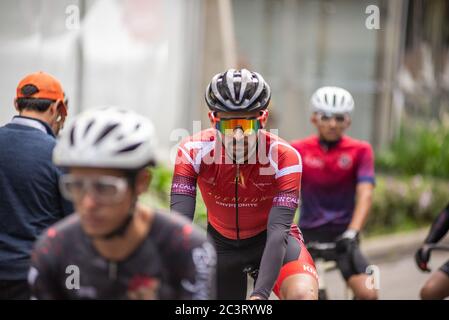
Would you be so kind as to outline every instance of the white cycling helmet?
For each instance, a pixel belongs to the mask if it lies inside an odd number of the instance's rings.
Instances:
[[[354,107],[354,101],[352,95],[346,90],[342,88],[338,87],[329,86],[325,86],[320,88],[316,90],[312,96],[311,101],[311,106],[314,112],[322,112],[328,114],[343,114],[352,112]]]
[[[155,163],[155,130],[150,120],[129,110],[113,107],[103,107],[97,109],[89,110],[78,115],[64,131],[57,143],[53,152],[53,160],[56,165],[63,167],[84,167],[107,168],[136,170]]]

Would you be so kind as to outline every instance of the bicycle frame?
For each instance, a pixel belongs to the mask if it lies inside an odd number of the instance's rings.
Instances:
[[[306,246],[310,253],[314,259],[315,266],[318,274],[319,280],[319,300],[328,300],[327,288],[324,276],[325,273],[337,269],[336,260],[330,259],[335,253],[336,243],[334,242],[327,243],[317,242],[309,242]],[[347,300],[351,299],[352,293],[348,285],[345,282],[344,299]],[[327,259],[332,261],[326,261]]]

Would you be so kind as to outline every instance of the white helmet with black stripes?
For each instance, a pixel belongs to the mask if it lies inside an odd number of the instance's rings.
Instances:
[[[320,88],[316,90],[311,99],[311,106],[314,112],[321,112],[327,114],[343,114],[352,113],[354,106],[354,101],[352,95],[348,91],[344,89],[339,87],[330,86],[326,86]]]
[[[211,111],[233,112],[248,111],[257,111],[267,109],[271,96],[271,91],[269,86],[260,74],[244,69],[238,70],[234,69],[230,69],[222,73],[215,75],[212,79],[206,90],[205,97],[207,105]]]
[[[132,111],[116,107],[101,107],[83,112],[75,118],[63,132],[55,147],[53,154],[53,160],[56,165],[63,167],[84,167],[107,168],[136,170],[155,163],[155,130],[150,120]]]

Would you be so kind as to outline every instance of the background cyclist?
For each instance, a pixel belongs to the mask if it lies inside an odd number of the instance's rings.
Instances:
[[[428,235],[425,240],[423,246],[415,253],[415,259],[418,266],[422,271],[430,272],[428,265],[430,254],[428,250],[428,245],[438,243],[449,230],[449,203],[442,212],[438,216],[433,223]],[[433,273],[429,278],[421,290],[420,295],[422,299],[443,299],[449,296],[449,260],[439,268],[440,269]]]
[[[377,293],[375,288],[371,289],[365,285],[368,275],[365,274],[368,262],[361,252],[358,245],[359,240],[358,236],[366,221],[369,213],[372,201],[372,194],[375,181],[373,159],[373,150],[369,144],[352,138],[344,134],[352,122],[350,115],[354,106],[354,101],[350,93],[342,88],[334,87],[322,87],[315,92],[311,99],[311,105],[314,110],[310,120],[317,130],[317,134],[304,139],[292,142],[292,146],[301,153],[303,161],[304,171],[302,183],[302,200],[300,222],[305,241],[330,242],[336,241],[336,262],[344,278],[357,299],[377,299]]]

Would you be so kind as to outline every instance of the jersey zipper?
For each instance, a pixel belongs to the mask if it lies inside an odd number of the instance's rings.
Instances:
[[[236,230],[237,240],[240,241],[239,226],[239,215],[238,210],[239,212],[238,203],[238,186],[240,178],[239,169],[239,164],[236,164],[236,168],[235,185],[235,195],[236,213]]]
[[[110,280],[116,280],[117,278],[117,263],[113,261],[109,261],[108,264],[108,276]]]

